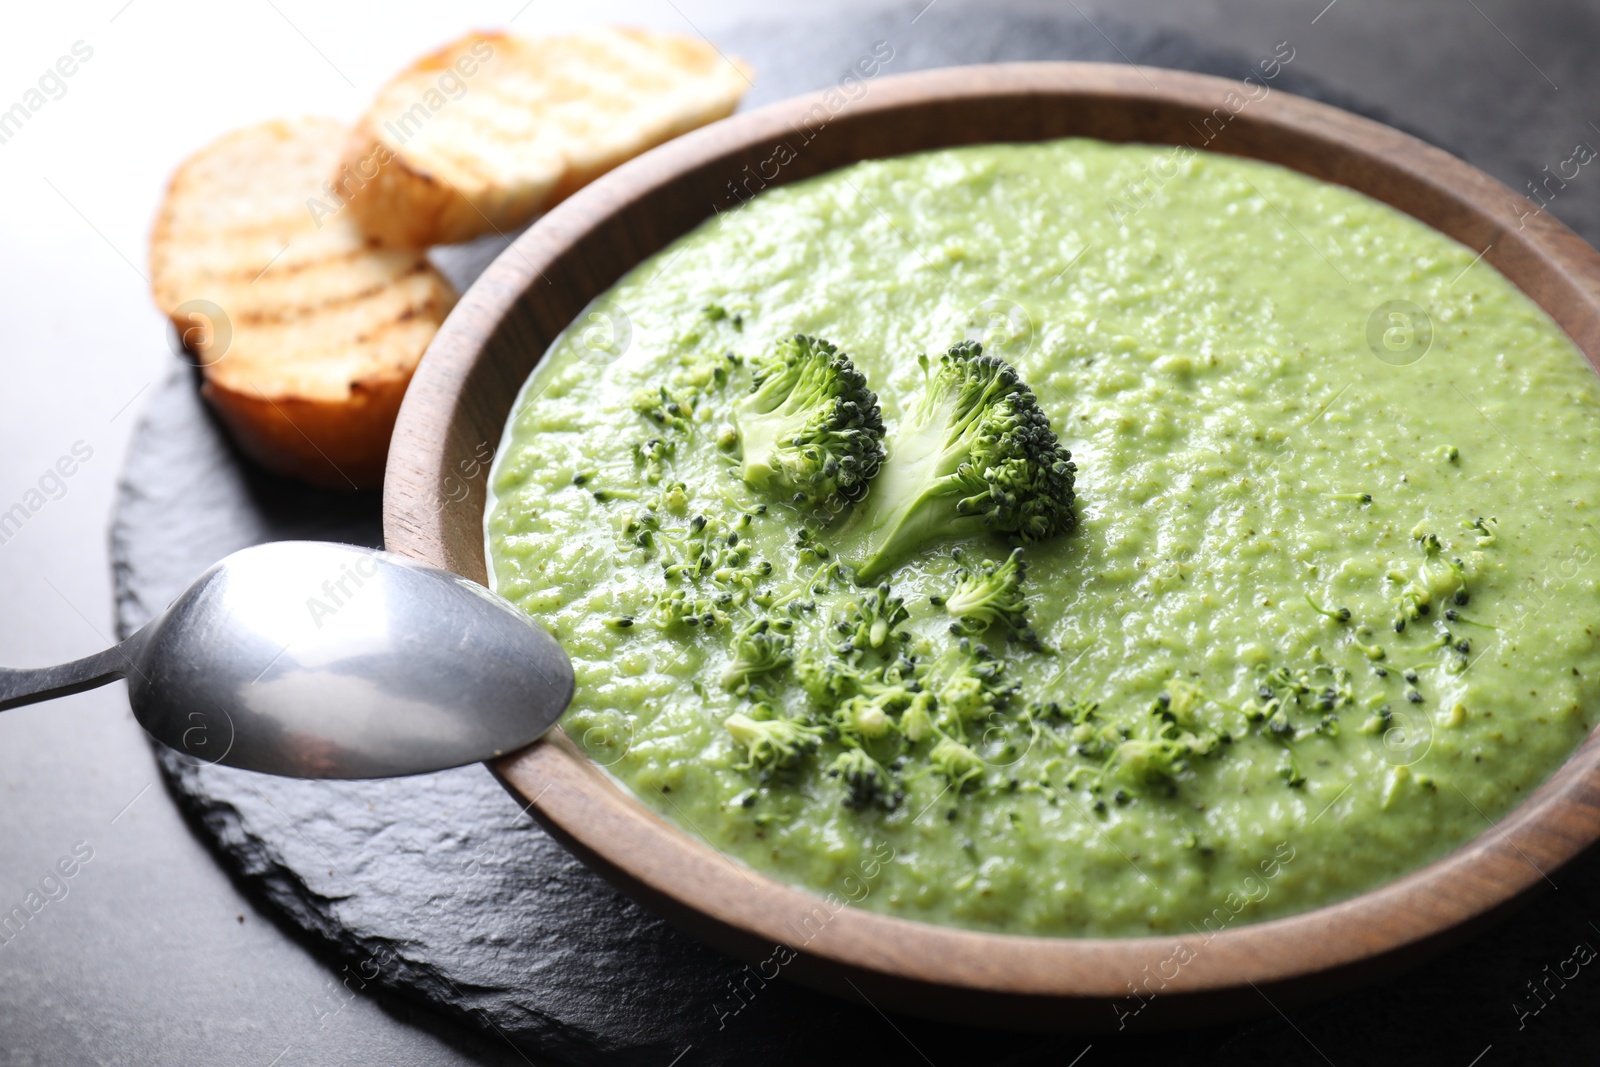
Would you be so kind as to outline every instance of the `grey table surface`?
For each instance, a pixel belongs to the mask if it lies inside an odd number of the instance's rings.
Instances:
[[[170,365],[162,321],[148,302],[143,270],[148,222],[172,163],[222,130],[271,115],[319,112],[351,117],[394,66],[464,28],[507,24],[526,32],[597,18],[712,34],[745,17],[828,9],[819,3],[647,0],[588,4],[330,5],[291,0],[213,7],[156,0],[108,0],[9,15],[0,43],[0,110],[8,107],[79,41],[93,53],[0,150],[0,310],[7,328],[0,399],[0,512],[24,502],[27,522],[0,535],[0,660],[20,665],[64,661],[110,643],[111,597],[105,532],[114,489],[141,398]],[[24,900],[64,856],[89,857],[15,936],[0,933],[0,1064],[200,1063],[221,1065],[522,1063],[522,1055],[403,1003],[347,991],[336,972],[237,889],[176,813],[118,686],[0,715],[0,912]],[[1591,60],[1600,35],[1600,8],[1576,4],[1519,5],[1505,0],[1415,0],[1403,5],[1364,0],[1062,1],[1061,16],[1091,20],[1112,11],[1123,20],[1174,29],[1247,55],[1291,41],[1301,73],[1438,138],[1516,189],[1568,157],[1576,141],[1600,141],[1600,69]],[[1550,209],[1592,243],[1600,243],[1600,179],[1585,173],[1562,191]],[[1482,1067],[1522,1061],[1507,1018],[1462,1018],[1463,1047],[1484,1047]],[[1286,1018],[1284,1055],[1294,1062],[1317,1060]],[[45,476],[73,448],[90,455],[68,480]],[[1116,1059],[1115,1038],[1095,1042],[1083,1064]],[[1596,988],[1578,987],[1569,999],[1595,1004]],[[1508,1007],[1521,985],[1507,976]]]

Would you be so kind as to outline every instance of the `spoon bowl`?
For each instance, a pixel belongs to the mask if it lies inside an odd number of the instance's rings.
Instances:
[[[519,610],[468,579],[394,554],[322,542],[274,542],[233,553],[207,571],[164,612],[115,648],[62,667],[0,672],[0,710],[127,677],[134,716],[154,738],[205,762],[301,778],[376,778],[422,773],[491,759],[527,746],[552,727],[573,695],[571,664],[557,641]]]

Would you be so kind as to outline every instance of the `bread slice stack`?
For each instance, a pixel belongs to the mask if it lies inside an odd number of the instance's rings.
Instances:
[[[362,489],[380,485],[394,421],[411,375],[457,297],[426,257],[426,247],[514,229],[603,172],[665,140],[730,113],[749,84],[749,70],[698,39],[626,29],[598,29],[560,37],[525,39],[498,34],[471,34],[420,60],[396,76],[353,128],[322,117],[273,121],[228,133],[178,167],[156,216],[150,248],[152,294],[202,369],[202,392],[243,452],[269,470],[331,489]]]

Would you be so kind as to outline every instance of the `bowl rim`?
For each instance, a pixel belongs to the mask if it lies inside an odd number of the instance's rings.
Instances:
[[[782,970],[806,983],[926,1015],[980,1009],[990,1024],[1105,1029],[1153,1001],[1245,1014],[1239,1000],[1276,991],[1291,1000],[1326,994],[1426,957],[1509,910],[1600,837],[1599,727],[1542,786],[1477,837],[1418,870],[1343,901],[1294,915],[1197,934],[1080,938],[990,933],[887,916],[778,881],[739,864],[652,812],[613,782],[560,731],[489,766],[532,816],[590,865],[655,910],[735,956],[771,962],[776,946],[792,952]],[[549,212],[513,243],[465,293],[423,358],[401,409],[388,463],[383,505],[387,548],[485,581],[482,536],[474,554],[444,529],[457,458],[470,449],[459,418],[491,339],[522,300],[534,304],[546,270],[617,212],[781,139],[825,99],[827,89],[745,112],[668,142],[595,181]],[[1273,161],[1374,196],[1474,249],[1551,315],[1595,367],[1600,367],[1600,255],[1547,213],[1518,213],[1529,202],[1467,163],[1390,127],[1279,90],[1231,112],[1226,143],[1204,149]],[[1241,92],[1241,82],[1159,68],[1083,63],[1020,63],[938,69],[878,79],[862,99],[828,106],[832,125],[947,115],[980,103],[1088,109],[1108,104],[1204,118]],[[467,493],[481,529],[481,485]],[[655,251],[646,247],[624,271]]]

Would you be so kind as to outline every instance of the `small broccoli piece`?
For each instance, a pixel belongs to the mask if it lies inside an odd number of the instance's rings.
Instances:
[[[737,332],[742,332],[745,317],[739,312],[731,312],[723,305],[713,302],[702,307],[701,312],[706,321],[712,323],[721,323],[725,322]]]
[[[647,509],[628,518],[623,529],[624,536],[635,546],[650,551],[656,547],[656,533],[660,528],[660,519],[654,510]]]
[[[735,741],[745,749],[747,759],[735,767],[740,770],[763,769],[780,769],[791,767],[820,744],[821,730],[787,719],[755,719],[742,713],[734,713],[724,720],[724,725]]]
[[[1354,699],[1349,673],[1345,668],[1319,664],[1307,669],[1295,671],[1284,665],[1271,671],[1258,692],[1258,698],[1266,704],[1276,700],[1281,704],[1291,702],[1298,706],[1315,707],[1326,711],[1352,704]]]
[[[634,444],[633,453],[635,462],[645,469],[645,479],[648,484],[657,485],[661,480],[665,472],[665,464],[672,456],[675,450],[675,442],[665,441],[659,437]]]
[[[1467,588],[1467,576],[1464,561],[1457,557],[1445,556],[1438,537],[1431,535],[1422,541],[1424,560],[1418,572],[1417,582],[1432,596],[1450,600],[1457,605],[1466,604],[1470,598]]]
[[[943,737],[931,750],[928,757],[935,770],[946,777],[958,793],[982,777],[984,765],[980,757],[968,747],[948,737]]]
[[[814,700],[830,706],[836,706],[844,700],[862,691],[864,680],[863,672],[853,664],[837,656],[834,649],[808,648],[794,657],[794,672],[801,685]]]
[[[852,528],[857,577],[869,583],[928,543],[992,532],[1015,535],[1028,542],[1068,532],[1077,524],[1073,509],[1075,468],[1031,390],[1006,361],[984,355],[975,341],[953,345],[928,376],[928,384],[918,403],[901,420],[890,442],[890,454]]]
[[[837,649],[826,650],[812,646],[795,655],[794,672],[801,685],[818,704],[831,710],[831,722],[842,736],[862,742],[885,736],[894,718],[916,703],[931,704],[934,698],[922,689],[920,670],[914,662],[903,657],[892,663],[870,667],[839,654]]]
[[[877,398],[849,358],[827,341],[798,335],[779,344],[773,358],[753,362],[754,386],[752,393],[733,408],[743,446],[743,478],[751,485],[779,490],[801,505],[837,508],[860,499],[884,460],[883,429]]]
[[[886,701],[864,694],[860,694],[846,700],[835,713],[834,721],[841,734],[855,739],[866,740],[881,738],[890,732],[893,723],[885,709]]]
[[[742,358],[730,351],[718,352],[708,346],[701,346],[679,358],[679,368],[672,376],[673,384],[702,396],[726,386],[732,370],[744,364]]]
[[[1196,733],[1181,730],[1169,718],[1154,718],[1155,726],[1142,737],[1129,738],[1117,744],[1110,761],[1113,769],[1122,777],[1135,782],[1171,782],[1189,769],[1192,757],[1210,754],[1217,746],[1218,736],[1207,731]]]
[[[883,583],[880,587],[855,601],[847,617],[841,619],[834,625],[837,632],[844,638],[839,647],[839,654],[847,656],[856,651],[869,648],[876,649],[882,647],[900,624],[909,618],[909,611],[905,608],[903,599],[892,595],[890,583]]]
[[[1451,607],[1444,612],[1444,617],[1447,621],[1460,623],[1464,625],[1476,626],[1484,628],[1498,630],[1499,626],[1471,619]]]
[[[831,559],[832,551],[815,530],[808,526],[801,526],[796,532],[794,543],[797,559],[803,564],[817,564]]]
[[[723,686],[733,692],[742,694],[748,691],[753,678],[786,667],[792,660],[792,637],[772,624],[771,619],[759,619],[740,630],[734,641],[733,658],[723,672],[721,678]]]
[[[1448,647],[1454,643],[1456,639],[1445,624],[1441,622],[1436,624],[1435,635],[1432,641],[1413,650],[1417,653],[1425,653]],[[1408,675],[1416,672],[1412,670]]]
[[[1461,524],[1463,528],[1475,531],[1478,535],[1477,543],[1480,548],[1494,543],[1496,539],[1496,532],[1492,527],[1497,526],[1497,520],[1493,518],[1486,519],[1479,517],[1472,522],[1463,521]]]
[[[896,726],[905,734],[908,715],[915,721],[918,713],[931,724],[931,713],[937,702],[934,694],[923,689],[920,673],[914,665],[903,675],[895,664],[856,677],[853,683],[856,693],[842,701],[831,720],[843,739],[863,745],[885,736]],[[915,742],[927,734],[919,733],[907,738]]]
[[[693,396],[686,390],[671,389],[663,385],[654,390],[641,390],[633,397],[632,406],[636,412],[660,427],[675,430],[686,430],[690,428],[695,405]]]
[[[1410,576],[1398,570],[1390,570],[1386,576],[1388,580],[1399,585],[1400,589],[1394,600],[1395,609],[1391,622],[1392,627],[1396,633],[1403,633],[1408,623],[1431,613],[1432,596],[1426,587],[1413,583]]]
[[[658,427],[675,432],[687,432],[692,430],[702,399],[726,385],[732,369],[741,365],[742,359],[732,352],[718,353],[701,348],[680,357],[678,369],[672,374],[667,384],[637,392],[632,399],[633,410]]]
[[[913,658],[902,654],[891,662],[865,667],[854,657],[842,656],[837,649],[811,643],[796,654],[793,667],[796,678],[815,702],[826,710],[829,723],[845,743],[865,747],[895,731],[912,744],[938,733],[934,720],[938,698],[923,683],[936,680]]]
[[[899,730],[908,742],[916,743],[933,736],[936,731],[934,716],[936,705],[936,698],[930,693],[919,693],[901,714],[898,724]]]
[[[654,618],[658,629],[669,629],[678,625],[701,628],[709,632],[728,623],[730,617],[727,610],[734,604],[734,594],[722,593],[711,596],[703,596],[684,589],[671,589],[657,596],[653,605]]]
[[[1064,704],[1057,701],[1041,702],[1031,705],[1028,710],[1028,716],[1030,720],[1077,726],[1084,724],[1096,715],[1100,706],[1098,702],[1082,698],[1069,700]]]
[[[628,517],[622,533],[637,547],[657,554],[667,588],[651,596],[635,615],[652,614],[659,629],[670,629],[679,625],[710,630],[728,623],[734,612],[753,603],[761,607],[771,602],[770,594],[761,589],[774,572],[771,562],[752,558],[749,531],[755,516],[743,511],[728,520],[695,513],[682,528],[663,526],[660,513],[652,507]],[[792,620],[784,619],[772,624],[782,632],[792,630]],[[683,486],[679,483],[662,491],[669,500]]]
[[[688,496],[686,483],[680,482],[674,482],[662,488],[652,506],[657,510],[662,510],[675,515],[683,515],[687,509]]]
[[[650,545],[663,549],[662,575],[668,582],[693,581],[705,577],[726,585],[748,588],[770,576],[772,569],[769,561],[751,559],[751,543],[746,535],[752,520],[749,513],[739,513],[732,523],[702,514],[692,515],[686,528],[672,529],[662,527],[657,519],[647,524],[643,518],[635,518],[625,532],[633,531],[636,526],[649,529]]]
[[[1300,788],[1304,786],[1307,780],[1300,768],[1293,751],[1285,749],[1286,764],[1278,769],[1278,774],[1289,788]]]
[[[1304,596],[1311,608],[1319,614],[1338,622],[1342,623],[1350,621],[1352,614],[1348,607],[1339,607],[1331,609],[1327,609],[1318,604],[1308,591]]]
[[[1393,630],[1403,633],[1408,623],[1431,613],[1436,599],[1453,603],[1458,606],[1467,604],[1470,600],[1465,565],[1461,559],[1445,555],[1442,541],[1436,534],[1424,532],[1420,524],[1412,533],[1423,553],[1423,560],[1414,577],[1398,569],[1388,570],[1386,578],[1400,586],[1395,602],[1395,614],[1392,620]]]
[[[1003,677],[1004,663],[993,656],[987,647],[963,637],[957,648],[942,656],[932,672],[929,688],[935,693],[941,726],[959,732],[964,724],[978,721],[1006,708],[1019,687],[1004,684]]]
[[[1020,546],[1002,563],[986,560],[974,568],[967,566],[964,553],[958,547],[953,553],[960,568],[960,576],[955,591],[943,600],[943,606],[957,621],[951,626],[955,633],[978,636],[996,622],[1002,623],[1009,635],[1034,645],[1037,641],[1027,623],[1028,606],[1022,592],[1022,583],[1027,571]]]
[[[702,514],[692,516],[686,530],[658,530],[658,538],[675,549],[673,562],[663,564],[663,575],[670,581],[697,577],[709,573],[719,565],[725,542],[720,520],[713,520]]]
[[[900,790],[891,790],[890,776],[883,766],[861,749],[853,748],[844,751],[830,763],[826,772],[829,776],[842,778],[847,790],[844,806],[854,809],[861,809],[875,805],[891,811],[897,808],[902,796]]]

